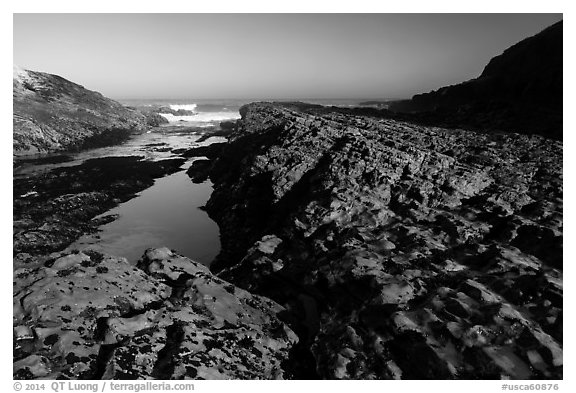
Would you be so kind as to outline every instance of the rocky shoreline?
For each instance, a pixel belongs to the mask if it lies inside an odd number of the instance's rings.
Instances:
[[[377,379],[382,378],[521,378],[562,378],[562,143],[540,137],[511,134],[486,134],[421,126],[387,119],[302,108],[282,104],[254,103],[242,108],[238,129],[208,171],[215,188],[206,210],[220,226],[223,251],[211,267],[219,276],[254,293],[269,297],[286,307],[304,350],[299,356],[323,378]]]
[[[190,157],[214,158],[224,144],[218,143],[199,147],[176,149],[153,144],[144,146],[143,152],[161,149],[174,158],[151,160],[138,156],[117,156],[89,159],[77,165],[64,166],[14,177],[13,285],[14,379],[145,379],[281,379],[292,375],[284,365],[298,337],[278,317],[285,309],[273,301],[247,292],[214,276],[206,266],[165,249],[148,249],[135,267],[124,258],[93,251],[62,251],[82,235],[97,232],[98,227],[117,218],[114,214],[95,217],[128,200],[153,184],[155,179],[177,172]],[[74,159],[67,155],[16,160],[15,166],[65,163]],[[206,135],[223,134],[230,131],[222,130]]]
[[[241,108],[242,119],[231,128],[228,143],[171,151],[180,157],[151,162],[135,157],[108,157],[14,181],[14,377],[20,379],[47,378],[96,379],[102,378],[213,379],[465,379],[516,378],[554,379],[562,377],[562,227],[562,143],[536,136],[479,133],[422,126],[354,110],[343,110],[303,104],[254,103]],[[205,209],[221,228],[222,251],[210,269],[164,248],[146,250],[136,267],[124,259],[95,252],[61,252],[72,241],[102,224],[92,218],[147,187],[157,178],[175,172],[189,157],[204,157],[186,171],[194,182],[211,179],[215,189]]]
[[[87,160],[81,163],[14,178],[13,288],[14,360],[14,379],[139,379],[143,378],[166,379],[280,379],[290,375],[282,366],[298,338],[277,316],[285,310],[273,301],[247,292],[214,276],[204,265],[176,254],[166,248],[147,250],[135,267],[125,259],[90,250],[78,251],[62,251],[82,235],[97,232],[100,225],[116,219],[113,215],[95,217],[128,200],[153,184],[155,179],[177,172],[188,158],[203,156],[213,158],[222,143],[170,152],[177,157],[152,161],[139,156],[105,157]],[[72,158],[65,155],[27,161],[40,164],[66,162]]]

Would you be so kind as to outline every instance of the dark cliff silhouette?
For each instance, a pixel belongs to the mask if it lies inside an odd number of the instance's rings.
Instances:
[[[491,59],[479,77],[456,85],[444,87],[432,92],[416,95],[411,100],[399,101],[391,105],[390,109],[396,112],[414,113],[425,122],[451,127],[464,127],[477,129],[507,131],[528,134],[537,134],[556,139],[562,139],[563,67],[562,63],[563,25],[562,20],[537,34],[523,40],[504,51],[502,54]]]

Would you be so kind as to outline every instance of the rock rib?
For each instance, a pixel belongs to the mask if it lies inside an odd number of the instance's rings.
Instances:
[[[408,123],[283,104],[254,103],[242,108],[238,128],[209,173],[216,188],[206,208],[221,227],[223,251],[214,267],[224,279],[285,304],[293,317],[292,326],[313,353],[313,365],[321,378],[562,378],[562,144],[542,137],[511,134],[488,134],[420,126]]]

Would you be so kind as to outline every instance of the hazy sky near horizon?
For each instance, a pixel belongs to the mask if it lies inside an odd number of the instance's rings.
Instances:
[[[14,14],[14,63],[24,68],[56,74],[113,98],[268,98],[402,98],[473,78],[479,75],[489,60],[513,44],[562,19],[562,14]]]

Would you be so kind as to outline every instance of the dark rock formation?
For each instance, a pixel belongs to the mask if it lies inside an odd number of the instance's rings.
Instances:
[[[220,125],[221,129],[225,131],[233,131],[236,127],[236,121],[223,121],[225,122],[221,122]]]
[[[222,150],[226,143],[213,143],[208,145],[195,147],[186,150],[180,153],[180,156],[187,158],[196,157],[205,157],[211,160],[219,156]]]
[[[287,308],[284,318],[301,339],[289,363],[301,367],[295,374],[301,377],[307,369],[311,377],[372,379],[377,378],[562,378],[562,249],[563,221],[562,144],[542,137],[499,133],[488,134],[423,126],[387,119],[341,113],[327,108],[312,114],[309,107],[305,113],[295,105],[257,103],[242,107],[238,128],[211,167],[209,176],[216,187],[206,209],[220,226],[223,251],[212,267],[223,278],[247,290],[270,297]]]
[[[389,106],[391,110],[401,112],[420,112],[421,119],[429,123],[454,126],[511,131],[528,134],[537,134],[556,139],[562,139],[563,87],[563,25],[562,20],[534,36],[519,42],[491,60],[478,78],[457,85],[444,87],[432,92],[416,95],[410,100],[398,102]]]
[[[127,138],[132,131],[140,131],[163,122],[158,115],[145,115],[135,110],[123,106],[117,102],[104,97],[99,93],[92,91],[58,76],[40,72],[29,71],[14,67],[13,80],[13,134],[14,142],[13,149],[14,155],[22,155],[99,146],[116,143]]]
[[[251,294],[212,275],[205,266],[165,249],[148,249],[136,268],[123,259],[89,251],[54,256],[50,261],[40,263],[34,257],[14,265],[14,379],[281,379],[286,376],[281,366],[298,337],[276,316],[283,308],[271,300]]]
[[[179,154],[180,156],[188,158],[195,157],[206,157],[202,159],[195,160],[187,171],[187,173],[194,183],[201,183],[207,180],[209,175],[209,171],[211,167],[212,160],[218,157],[226,143],[214,143],[209,145],[196,147],[189,149]]]
[[[195,160],[187,171],[187,175],[191,178],[194,183],[201,183],[207,180],[209,175],[209,170],[211,166],[210,160],[202,159],[198,159],[200,160]]]

